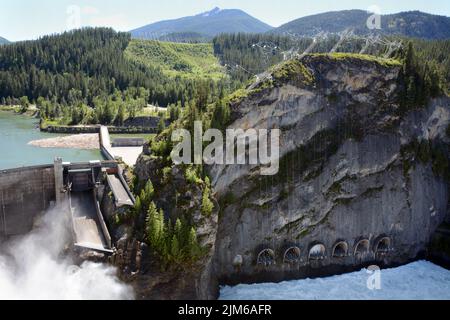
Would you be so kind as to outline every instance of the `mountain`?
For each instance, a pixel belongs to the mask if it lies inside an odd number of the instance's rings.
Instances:
[[[354,29],[356,34],[365,35],[374,32],[367,27],[367,20],[373,14],[362,10],[347,10],[343,11],[328,12],[301,18],[285,24],[273,30],[272,33],[283,34],[294,34],[298,36],[312,36],[322,31],[335,33],[343,31],[348,28]],[[381,30],[376,32],[386,35],[397,35],[427,39],[446,39],[450,38],[450,17],[429,14],[418,11],[411,11],[381,16]]]
[[[172,41],[176,39],[180,42],[186,42],[184,35],[188,34],[188,39],[192,37],[193,33],[197,37],[210,39],[221,33],[236,33],[240,32],[247,33],[261,33],[269,31],[272,27],[247,14],[243,11],[236,9],[230,9],[222,10],[218,8],[214,8],[213,10],[193,16],[185,17],[173,20],[168,20],[154,23],[131,31],[132,37],[142,39],[164,40],[168,36]]]
[[[2,37],[0,37],[0,45],[5,44],[11,43],[8,41],[8,40]]]

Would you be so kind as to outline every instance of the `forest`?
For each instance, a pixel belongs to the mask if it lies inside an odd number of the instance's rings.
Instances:
[[[124,117],[132,117],[149,103],[161,106],[179,103],[184,106],[186,102],[196,100],[212,101],[221,90],[220,86],[228,86],[227,81],[221,81],[205,78],[199,79],[165,75],[160,67],[148,65],[126,57],[124,53],[132,38],[128,33],[118,33],[108,28],[87,28],[56,35],[46,36],[36,41],[26,41],[0,47],[0,104],[5,105],[35,103],[43,110],[41,117],[52,120],[59,119],[66,124],[110,124],[116,122],[122,122]]]
[[[175,44],[152,41],[132,40],[130,34],[117,32],[107,28],[87,28],[56,35],[45,36],[35,41],[26,41],[0,46],[0,105],[21,105],[25,110],[30,103],[37,104],[42,120],[59,124],[109,124],[122,125],[126,119],[140,115],[147,105],[170,107],[170,119],[176,120],[184,109],[191,113],[204,112],[210,104],[223,105],[224,97],[252,81],[254,77],[281,61],[294,57],[297,52],[302,52],[312,44],[312,38],[298,38],[272,34],[223,34],[214,38],[211,44]],[[409,97],[414,96],[423,103],[430,93],[440,89],[450,92],[450,40],[433,41],[390,37],[389,41],[402,41],[404,48],[390,53],[390,57],[404,61],[409,53],[412,63],[405,68],[406,89]],[[359,53],[365,45],[364,39],[351,39],[343,42],[337,52]],[[319,41],[311,53],[329,52],[338,40],[337,36],[330,36]],[[389,53],[386,45],[376,44],[367,49],[367,54],[384,55]],[[218,110],[213,118],[215,125],[220,126],[219,116],[226,111]]]
[[[273,65],[280,62],[284,59],[294,57],[295,53],[305,51],[312,43],[313,39],[305,37],[298,38],[272,34],[223,34],[213,39],[214,51],[228,71],[232,78],[240,82],[245,82],[252,78],[256,75],[263,72]],[[427,40],[399,37],[386,37],[386,41],[402,41],[403,49],[393,51],[388,57],[404,60],[410,42],[416,59],[415,66],[418,72],[422,74],[436,71],[443,88],[450,93],[450,40]],[[355,38],[344,41],[336,52],[359,53],[367,43],[363,38]],[[319,53],[330,52],[338,41],[339,37],[335,35],[321,39],[310,53]],[[374,55],[384,55],[389,53],[388,45],[374,44],[367,48],[366,53]]]

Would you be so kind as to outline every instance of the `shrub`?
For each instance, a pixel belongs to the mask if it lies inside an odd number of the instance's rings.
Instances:
[[[197,185],[202,183],[202,180],[198,177],[196,168],[194,167],[188,167],[185,171],[185,177],[188,183],[197,184]]]
[[[211,215],[214,208],[214,205],[210,198],[210,190],[209,186],[206,186],[203,192],[202,201],[202,214],[209,217]]]

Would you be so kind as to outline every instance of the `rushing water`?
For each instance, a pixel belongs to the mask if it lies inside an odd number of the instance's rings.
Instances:
[[[289,281],[276,284],[270,283],[247,285],[238,285],[234,287],[222,287],[220,298],[226,300],[239,300],[243,299],[258,300],[404,300],[408,299],[419,300],[450,300],[450,271],[426,261],[419,261],[401,267],[376,271],[363,270],[356,272],[324,278]]]
[[[69,257],[61,258],[68,240],[67,221],[58,209],[48,211],[35,229],[26,235],[9,239],[5,242],[0,242],[0,300],[9,299],[132,299],[134,295],[132,288],[120,282],[116,275],[117,270],[109,265],[97,263],[86,262],[79,266],[75,266]],[[17,115],[11,112],[0,112],[0,146],[1,150],[0,165],[0,170],[17,167],[52,163],[55,157],[62,157],[64,161],[75,162],[102,159],[100,151],[51,148],[41,148],[28,145],[29,141],[54,137],[56,135],[40,132],[38,128],[38,120],[27,116]]]
[[[54,137],[56,135],[38,131],[38,120],[29,116],[19,115],[10,112],[0,111],[0,148],[1,152],[0,163],[0,169],[6,169],[27,166],[52,163],[55,157],[62,157],[64,161],[75,162],[102,159],[100,151],[94,150],[60,149],[61,148],[41,148],[28,145],[29,141]]]
[[[33,300],[37,299],[76,300],[113,300],[134,299],[133,289],[120,281],[116,275],[117,270],[111,266],[105,264],[86,262],[79,266],[74,265],[70,257],[61,255],[70,238],[65,217],[58,208],[51,210],[39,221],[33,231],[26,235],[10,239],[5,243],[0,243],[0,300],[13,300],[18,299]]]

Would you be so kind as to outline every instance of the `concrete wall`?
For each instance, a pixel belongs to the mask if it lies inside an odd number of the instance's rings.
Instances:
[[[108,128],[104,126],[103,125],[100,129],[99,135],[100,139],[100,148],[102,153],[106,159],[111,160],[115,160],[111,147],[111,142]]]
[[[69,134],[73,134],[90,133],[88,134],[98,133],[99,129],[99,126],[49,126],[45,129],[42,129],[42,131],[46,131],[52,133]],[[111,133],[118,134],[154,134],[158,132],[156,127],[126,126],[120,127],[112,126],[107,127]]]
[[[5,236],[18,235],[27,233],[32,229],[34,218],[39,214],[49,208],[50,202],[55,201],[55,188],[54,165],[46,165],[44,166],[27,167],[0,171],[0,236]]]
[[[143,138],[117,138],[113,140],[112,145],[114,147],[139,147],[143,146],[145,142]]]

